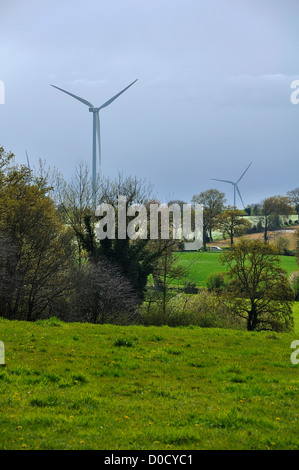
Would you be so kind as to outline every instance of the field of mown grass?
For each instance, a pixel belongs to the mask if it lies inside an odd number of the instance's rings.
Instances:
[[[220,263],[221,252],[192,252],[184,251],[177,254],[178,255],[177,263],[187,269],[188,273],[185,280],[195,283],[197,287],[205,287],[207,277],[210,273],[219,272],[226,272],[226,267]],[[299,269],[295,256],[279,256],[281,267],[287,271],[288,275],[292,272]],[[184,280],[180,280],[176,281],[173,281],[173,285],[180,285],[184,283]]]
[[[118,450],[241,449],[299,449],[298,365],[291,364],[291,342],[299,337],[299,309],[296,303],[296,332],[289,334],[265,332],[260,333],[232,330],[216,329],[127,326],[97,325],[61,322],[55,319],[33,323],[19,322],[0,319],[0,338],[6,346],[6,366],[0,368],[0,449],[89,449]]]

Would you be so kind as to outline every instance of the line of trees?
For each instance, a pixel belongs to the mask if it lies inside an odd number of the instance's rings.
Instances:
[[[192,197],[192,203],[202,204],[204,209],[203,212],[203,249],[206,250],[208,242],[213,242],[213,231],[220,231],[224,236],[228,236],[232,246],[235,236],[239,236],[245,233],[250,233],[255,231],[262,232],[265,241],[269,241],[269,231],[281,228],[282,224],[289,221],[291,215],[297,214],[299,220],[299,187],[288,192],[286,196],[272,196],[263,200],[261,203],[247,206],[244,211],[226,204],[225,194],[215,189],[210,189],[202,192]],[[252,221],[249,221],[247,216],[251,216]]]
[[[164,258],[172,256],[172,240],[162,240],[157,244],[148,239],[130,240],[128,236],[123,239],[106,239],[99,241],[95,234],[95,213],[92,205],[91,180],[86,166],[80,164],[68,185],[56,170],[52,171],[42,161],[35,175],[27,167],[13,165],[13,154],[0,149],[0,315],[9,319],[32,321],[54,315],[68,321],[90,321],[96,323],[115,321],[124,323],[138,320],[138,306],[144,301],[149,274],[153,274],[159,287],[163,286],[161,264]],[[112,204],[117,212],[118,195],[126,196],[127,204],[148,204],[153,198],[151,185],[135,177],[124,177],[121,173],[115,181],[105,178],[98,181],[97,201]],[[128,217],[127,224],[135,217]]]
[[[141,321],[144,304],[150,313],[151,305],[158,311],[162,322],[180,306],[175,322],[180,324],[184,312],[185,322],[194,321],[207,327],[213,316],[226,318],[230,315],[247,321],[247,330],[263,329],[288,330],[292,327],[291,304],[294,294],[284,272],[280,268],[276,249],[267,243],[269,226],[273,214],[289,216],[296,206],[296,190],[290,195],[293,199],[281,196],[269,197],[258,210],[264,221],[264,242],[248,242],[234,243],[234,237],[249,229],[250,225],[243,212],[234,207],[226,206],[224,194],[212,188],[192,197],[192,203],[203,204],[203,235],[204,249],[213,236],[213,231],[217,230],[230,237],[231,250],[224,254],[223,261],[228,268],[225,289],[202,293],[190,302],[193,293],[197,292],[196,286],[185,286],[185,292],[189,294],[182,301],[169,303],[174,297],[169,288],[171,281],[186,278],[186,269],[178,266],[177,259],[181,241],[160,239],[156,240],[121,238],[98,240],[95,233],[96,218],[92,204],[91,183],[88,168],[82,164],[78,166],[71,181],[67,184],[59,171],[48,169],[43,161],[34,173],[25,166],[13,165],[13,155],[0,147],[0,316],[13,320],[33,321],[55,315],[66,321],[86,321],[94,323],[115,322],[125,324]],[[127,205],[142,204],[148,207],[151,202],[156,202],[151,185],[144,180],[119,174],[117,179],[101,178],[97,184],[97,202],[112,204],[117,215],[119,195],[126,196]],[[126,226],[135,217],[127,215]],[[151,275],[154,284],[149,288],[148,280]],[[299,234],[296,252],[299,260]]]
[[[299,299],[299,278],[298,271],[293,273],[289,281],[286,272],[281,268],[278,255],[282,252],[279,247],[269,244],[269,231],[280,228],[282,222],[286,222],[291,215],[295,214],[299,215],[299,187],[283,196],[274,196],[267,198],[260,203],[247,208],[243,211],[231,206],[226,206],[224,194],[214,188],[193,196],[192,202],[203,204],[203,229],[204,251],[208,242],[213,242],[213,231],[219,231],[230,238],[231,249],[222,254],[221,261],[226,267],[226,274],[220,273],[213,273],[207,283],[209,290],[219,294],[219,301],[223,302],[229,309],[231,315],[244,321],[248,330],[262,330],[291,331],[293,326],[292,303],[294,299]],[[264,241],[252,241],[243,239],[234,245],[234,237],[250,232],[254,229],[252,223],[248,220],[247,215],[252,215],[264,237]],[[299,231],[297,231],[297,258],[299,264]]]

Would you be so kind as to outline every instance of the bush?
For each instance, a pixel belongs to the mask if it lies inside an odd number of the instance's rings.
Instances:
[[[74,274],[73,283],[73,291],[70,299],[69,316],[68,320],[73,321],[96,323],[107,323],[126,324],[135,323],[138,317],[136,310],[140,303],[134,292],[132,285],[121,273],[117,267],[101,259],[97,264],[89,262],[79,271]]]
[[[195,283],[193,282],[187,281],[184,285],[183,292],[187,294],[197,294],[198,292],[198,288],[197,288]]]
[[[289,278],[290,284],[295,296],[295,300],[299,300],[299,271],[292,272]]]
[[[209,292],[223,290],[225,286],[225,277],[224,273],[210,273],[207,277],[206,282],[206,286]]]
[[[280,236],[275,240],[275,244],[277,248],[282,254],[286,254],[287,251],[289,251],[290,241],[287,237],[281,236]]]
[[[202,290],[198,295],[190,295],[180,294],[173,297],[168,303],[164,313],[161,301],[149,303],[144,303],[140,309],[141,317],[141,323],[147,326],[152,325],[158,326],[167,325],[173,327],[194,325],[204,327],[230,328],[235,327],[239,328],[243,326],[241,322],[234,319],[230,315],[228,307],[224,304],[220,296],[215,293]]]

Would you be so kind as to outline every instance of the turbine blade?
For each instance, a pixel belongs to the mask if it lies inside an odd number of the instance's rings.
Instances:
[[[239,189],[237,185],[237,183],[235,186],[237,190],[239,196],[245,210],[245,206]]]
[[[237,181],[236,184],[240,181],[245,174],[251,165],[253,163],[251,162],[241,176]]]
[[[51,86],[55,88],[56,88],[61,91],[69,95],[78,100],[86,105],[90,107],[94,107],[91,103],[84,99],[79,97],[78,96],[71,93],[56,86],[52,85]]]
[[[231,181],[219,179],[210,179],[212,180],[224,182],[229,183],[234,185],[235,184]]]
[[[109,105],[117,98],[123,93],[137,81],[139,79],[137,79],[134,81],[129,85],[117,94],[107,101],[102,105],[98,108],[101,109]]]
[[[100,125],[99,112],[97,112],[96,115],[96,127],[98,143],[99,157],[99,165],[101,168],[101,149],[100,132]]]

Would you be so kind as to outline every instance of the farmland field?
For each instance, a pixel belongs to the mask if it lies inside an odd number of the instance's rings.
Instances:
[[[220,264],[220,260],[221,252],[190,252],[184,251],[179,254],[177,262],[182,266],[188,270],[187,280],[195,283],[199,287],[205,286],[207,276],[211,273],[225,271],[225,266]],[[298,270],[298,265],[294,256],[280,256],[281,266],[283,268],[287,271],[288,275],[293,271]],[[179,282],[181,285],[182,281]]]
[[[120,449],[149,450],[202,449],[299,449],[298,365],[291,363],[291,342],[299,338],[298,321],[299,311],[296,303],[296,332],[289,334],[189,327],[184,328],[100,325],[64,323],[54,318],[34,323],[0,320],[0,337],[6,348],[6,367],[0,368],[0,391],[1,429],[0,449]]]
[[[296,248],[296,239],[295,232],[299,229],[299,225],[294,225],[280,229],[268,232],[269,242],[275,244],[280,237],[284,238],[288,244],[288,248],[292,250]],[[223,235],[219,232],[213,232],[214,243],[208,243],[207,246],[217,245],[221,247],[230,247],[230,242],[229,238],[223,239]],[[261,232],[251,234],[243,235],[242,239],[243,238],[253,240],[263,240],[265,235]],[[244,217],[255,225],[257,221],[257,218],[253,216],[254,217]],[[289,216],[293,221],[297,220],[297,216]],[[234,239],[237,241],[238,237]]]

